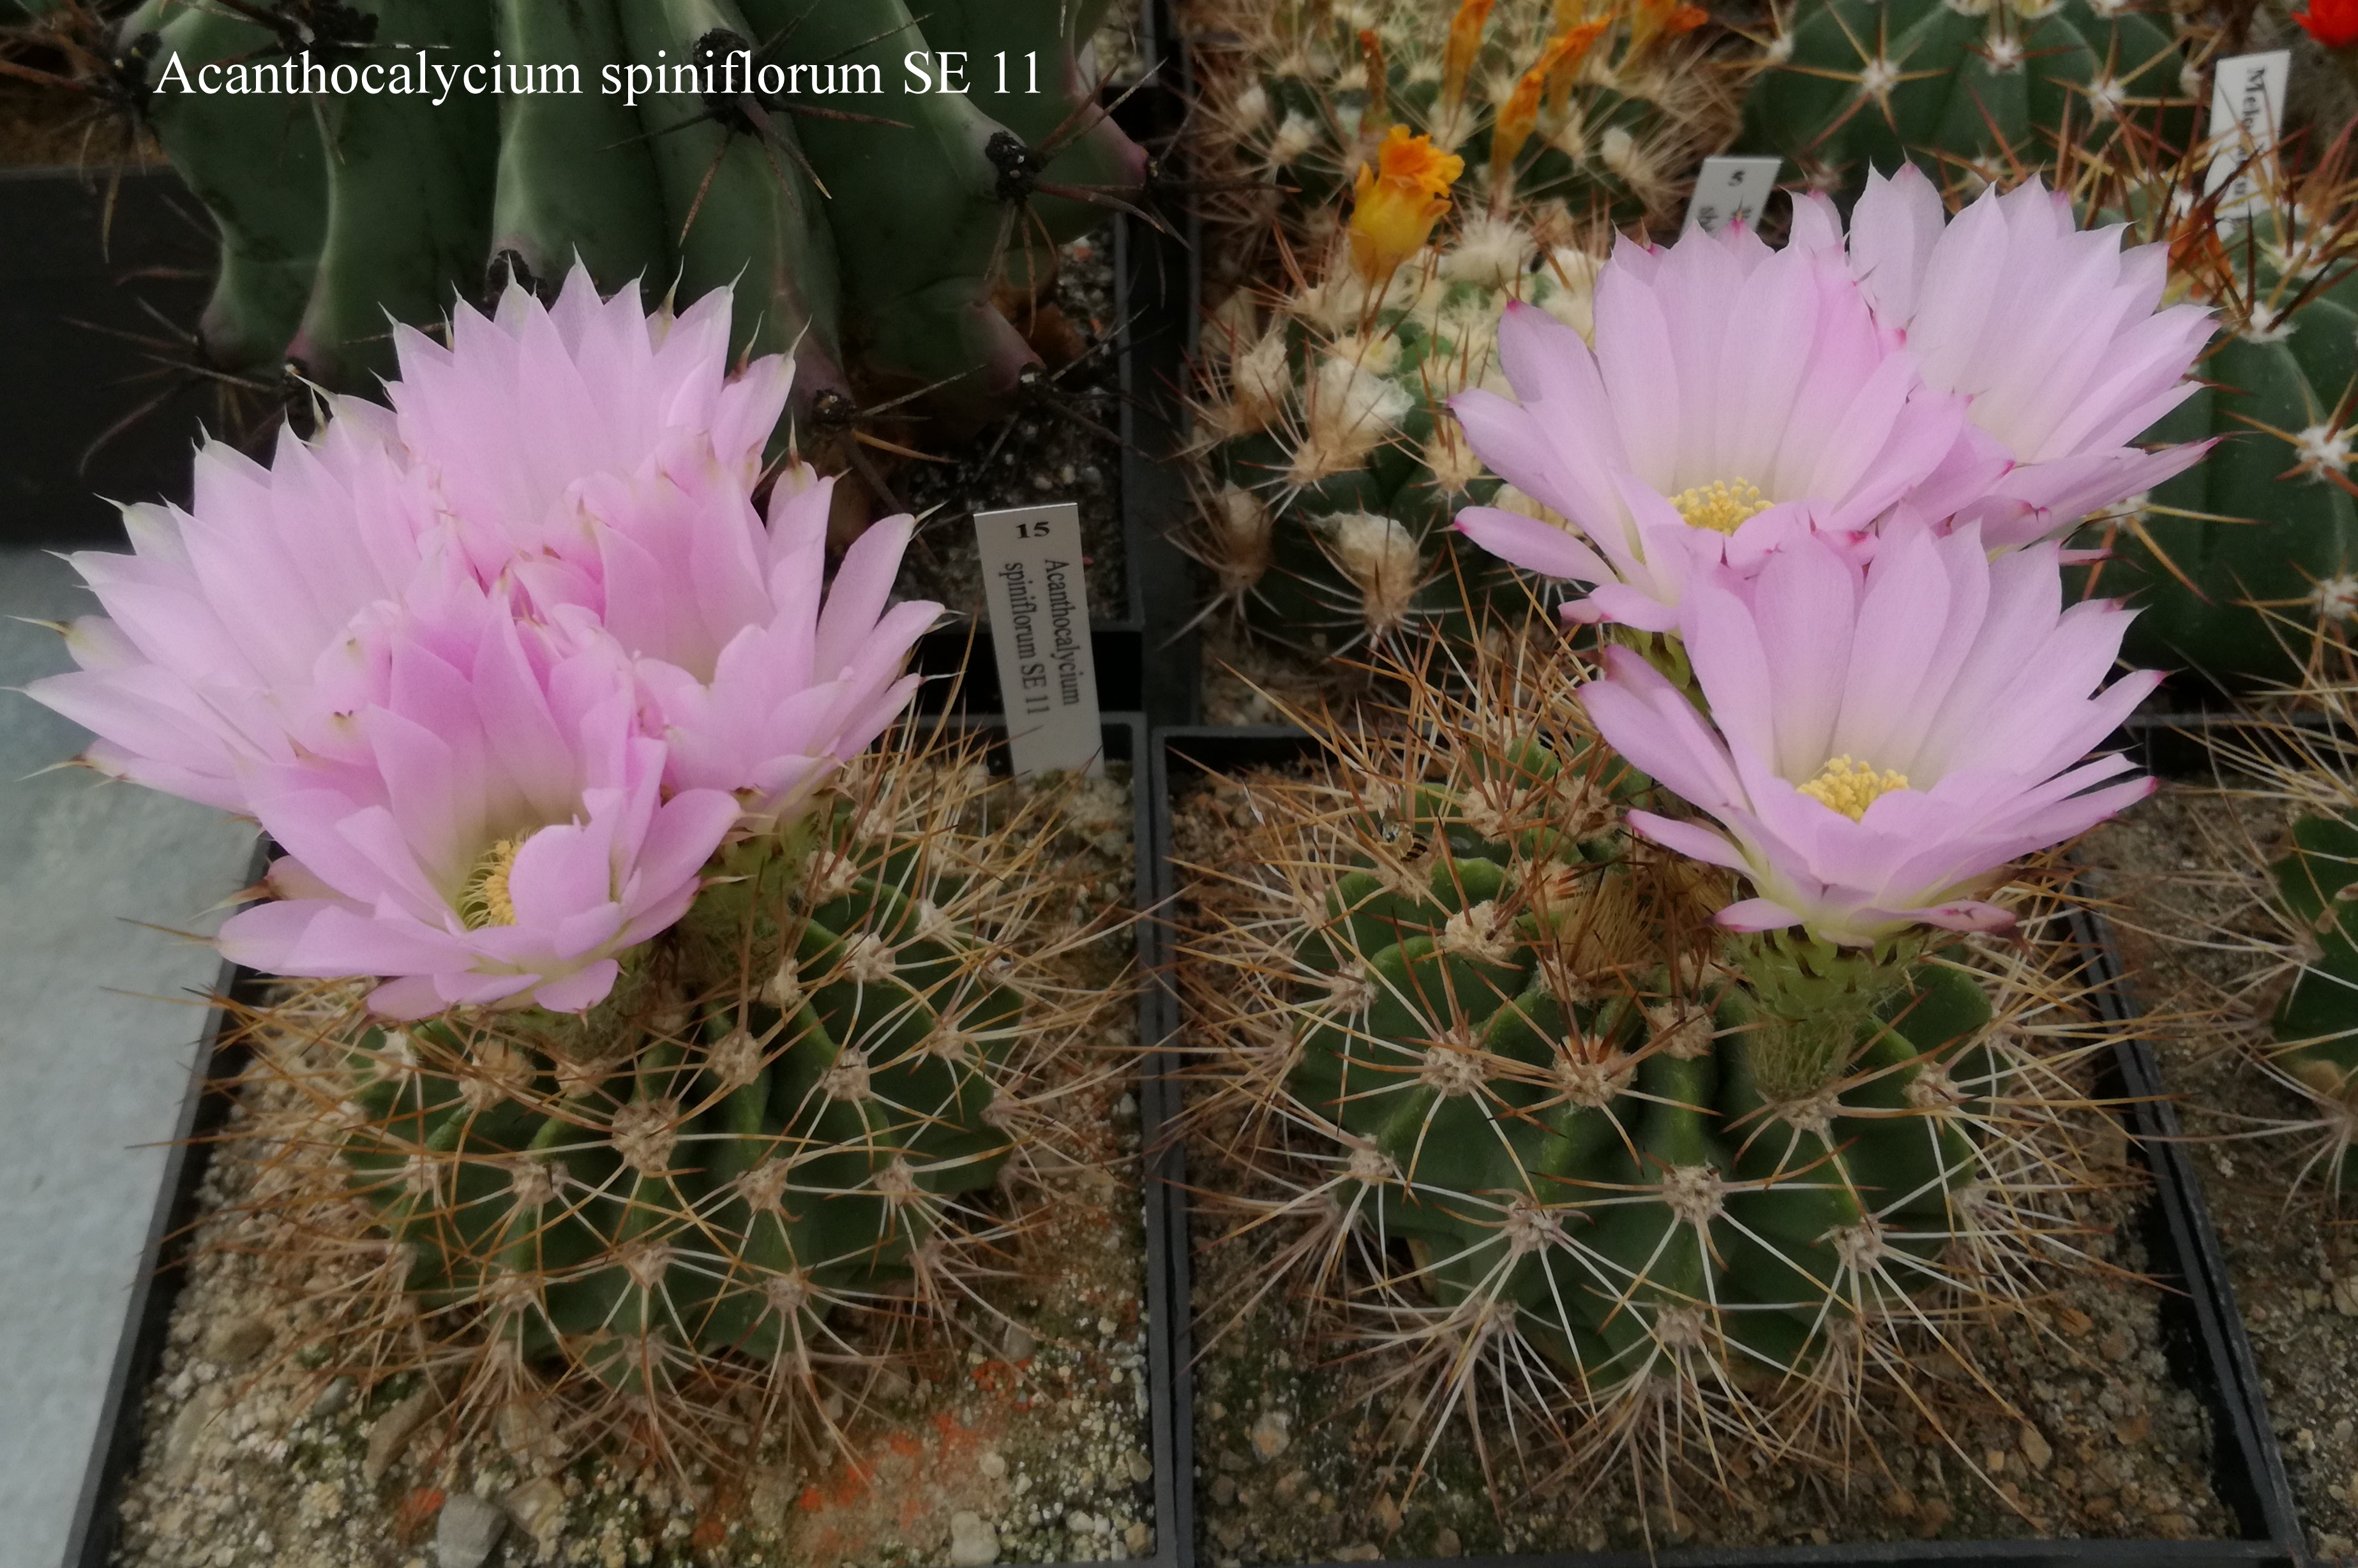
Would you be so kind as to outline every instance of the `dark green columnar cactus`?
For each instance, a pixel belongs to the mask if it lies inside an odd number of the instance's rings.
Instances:
[[[964,837],[951,826],[989,784],[953,769],[926,797],[922,773],[827,800],[800,823],[738,846],[685,921],[640,952],[611,1000],[580,1018],[464,1010],[402,1030],[369,1025],[330,1074],[347,1080],[340,1119],[347,1182],[396,1247],[401,1288],[442,1331],[556,1373],[557,1387],[585,1376],[615,1395],[652,1399],[713,1379],[720,1367],[802,1379],[845,1351],[840,1311],[912,1298],[946,1307],[980,1219],[970,1195],[993,1184],[1012,1152],[1039,1145],[1022,1096],[1068,1039],[1076,1017],[1049,1003],[1020,943],[1054,879],[1007,875],[1027,846]]]
[[[2196,269],[2191,275],[2220,309],[2220,333],[2195,372],[2205,384],[2146,436],[2147,441],[2217,440],[2204,460],[2084,533],[2081,542],[2114,551],[2091,579],[2097,591],[2125,598],[2141,608],[2123,649],[2132,663],[2174,667],[2226,690],[2299,684],[2317,648],[2320,630],[2342,633],[2358,605],[2358,503],[2352,497],[2353,398],[2358,392],[2358,287],[2343,258],[2317,252],[2302,238],[2303,227],[2268,217],[2175,247]]]
[[[2305,816],[2293,824],[2288,852],[2270,868],[2288,923],[2301,939],[2299,970],[2270,1020],[2276,1044],[2273,1063],[2318,1105],[2326,1136],[2328,1181],[2358,1186],[2358,1165],[2349,1158],[2350,1146],[2358,1137],[2358,823],[2347,810]]]
[[[1320,283],[1261,300],[1238,294],[1206,330],[1195,415],[1197,520],[1188,544],[1215,577],[1217,596],[1263,636],[1313,653],[1348,654],[1402,637],[1469,634],[1469,617],[1492,606],[1520,611],[1527,595],[1512,570],[1483,551],[1457,547],[1448,522],[1466,504],[1529,505],[1486,471],[1444,406],[1466,387],[1503,384],[1495,351],[1497,325],[1509,301],[1520,298],[1586,331],[1597,258],[1574,244],[1548,251],[1520,223],[1480,216],[1373,288],[1337,259]]]
[[[2025,956],[1922,931],[1862,949],[1725,931],[1712,917],[1735,893],[1728,875],[1635,839],[1621,815],[1660,797],[1586,730],[1559,643],[1514,638],[1445,660],[1389,666],[1405,706],[1380,730],[1324,732],[1332,759],[1302,773],[1218,781],[1205,807],[1180,836],[1211,859],[1183,876],[1188,1041],[1206,1057],[1207,1157],[1237,1162],[1201,1179],[1237,1195],[1238,1245],[1263,1235],[1301,1292],[1422,1368],[1428,1420],[1489,1414],[1562,1436],[1579,1463],[1662,1421],[1718,1455],[1731,1433],[1804,1449],[1803,1430],[1849,1431],[1865,1389],[1909,1365],[1914,1329],[2013,1309],[2050,1259],[2043,1235],[2091,1178],[2068,1120],[2092,1109],[2067,1087],[2070,1046],[2041,1055],[2029,1022],[2070,994]]]
[[[222,229],[222,271],[199,334],[211,368],[271,376],[284,362],[330,388],[366,391],[392,363],[387,318],[428,328],[504,274],[554,286],[579,259],[609,294],[633,282],[682,306],[711,287],[735,284],[739,353],[795,352],[798,399],[925,388],[941,414],[968,425],[1005,408],[1035,356],[999,308],[1045,287],[1058,246],[1142,195],[1147,160],[1102,111],[1088,43],[1104,6],[1020,0],[945,12],[939,38],[900,0],[360,0],[221,6],[205,0],[144,0],[118,27],[110,91],[138,81],[137,108]],[[484,91],[416,73],[436,61]]]
[[[2166,12],[2080,0],[2032,5],[2006,0],[1969,7],[1931,0],[1799,0],[1768,49],[1744,103],[1743,148],[1783,156],[1815,189],[1856,192],[1869,170],[1912,160],[1940,185],[1975,188],[2055,166],[2065,141],[2100,151],[2131,124],[2180,146],[2194,130],[2188,65]]]

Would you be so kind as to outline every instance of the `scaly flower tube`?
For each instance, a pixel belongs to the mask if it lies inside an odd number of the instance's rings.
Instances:
[[[1473,389],[1451,400],[1476,452],[1499,476],[1568,520],[1576,533],[1498,507],[1466,508],[1454,524],[1485,549],[1539,574],[1593,585],[1565,615],[1660,632],[1674,628],[1687,582],[1715,566],[1752,571],[1779,545],[1814,530],[1860,534],[1903,499],[1939,512],[1976,494],[1997,467],[1966,445],[1963,400],[1930,391],[1875,321],[1840,260],[1796,246],[1775,250],[1734,225],[1722,235],[1695,230],[1664,251],[1624,240],[1603,270],[1595,292],[1594,352],[1576,332],[1520,304],[1509,307],[1499,330],[1499,357],[1516,400]]]
[[[2100,690],[2132,613],[2104,600],[2062,606],[2059,546],[2042,543],[1991,558],[1974,524],[1942,535],[1922,530],[1893,540],[1864,568],[1831,540],[1804,536],[1776,554],[1749,579],[1718,570],[1692,584],[1678,623],[1709,717],[1629,649],[1606,649],[1606,676],[1583,688],[1587,711],[1610,746],[1717,822],[1723,831],[1640,810],[1628,814],[1633,829],[1679,852],[1745,873],[1758,895],[1720,911],[1720,924],[1743,932],[1803,926],[1812,936],[1843,946],[1865,946],[1922,925],[1959,930],[2006,929],[2013,915],[1983,898],[1992,876],[2018,857],[2064,841],[2152,792],[2152,779],[2118,780],[2128,760],[2087,755],[2160,679],[2158,672],[2136,672]]]
[[[1930,386],[1966,398],[1968,418],[2001,459],[2002,470],[1958,518],[1980,521],[1992,547],[2006,548],[2063,532],[2093,513],[2160,483],[2201,459],[2207,442],[2148,451],[2131,443],[2197,388],[2186,375],[2212,335],[2212,312],[2195,304],[2159,308],[2167,280],[2167,246],[2120,247],[2120,229],[2076,230],[2069,198],[2033,180],[2001,196],[1993,187],[1952,221],[1929,178],[1910,165],[1887,179],[1872,171],[1851,219],[1847,259],[1880,325],[1902,335],[1904,351]],[[1831,204],[1822,197],[1797,206],[1795,247],[1839,251],[1843,243]]]
[[[1357,175],[1348,235],[1354,270],[1368,287],[1379,289],[1396,270],[1425,244],[1441,216],[1450,209],[1449,190],[1465,168],[1462,157],[1436,150],[1427,135],[1411,135],[1404,125],[1393,124],[1379,148],[1376,167],[1362,164]]]
[[[395,628],[387,641],[385,696],[351,717],[362,746],[349,761],[331,766],[298,762],[254,766],[241,781],[252,814],[288,854],[273,864],[268,884],[279,898],[232,916],[218,937],[228,957],[274,974],[333,978],[359,973],[388,977],[368,998],[373,1010],[400,1019],[427,1016],[455,1005],[535,1005],[578,1011],[605,998],[620,974],[620,955],[680,919],[699,889],[699,871],[739,816],[736,799],[719,790],[687,790],[663,799],[664,743],[638,732],[628,659],[598,633],[583,643],[515,620],[490,596],[481,597]]]

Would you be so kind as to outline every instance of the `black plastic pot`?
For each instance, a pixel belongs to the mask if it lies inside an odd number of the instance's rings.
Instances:
[[[172,1312],[186,1276],[181,1270],[198,1190],[211,1155],[209,1136],[221,1127],[230,1102],[218,1087],[245,1065],[243,1047],[224,1043],[225,1011],[216,1008],[209,1018],[149,1228],[143,1268],[136,1282],[70,1531],[64,1568],[107,1568],[114,1548],[120,1497],[148,1438],[142,1419],[146,1393],[157,1374]],[[1177,1390],[1184,1374],[1172,1336],[1159,1326],[1177,1323],[1184,1335],[1184,1291],[1169,1268],[1180,1252],[1171,1234],[1177,1213],[1159,1164],[1145,1171],[1144,1295],[1149,1324],[1149,1425],[1156,1541],[1151,1568],[1185,1568],[1189,1563],[1169,1521],[1183,1518],[1191,1487],[1184,1478],[1186,1428]],[[1106,759],[1133,764],[1136,885],[1141,903],[1152,883],[1154,863],[1149,829],[1154,817],[1144,762],[1148,730],[1141,715],[1108,714],[1102,730]],[[1141,1159],[1158,1162],[1164,1105],[1158,1080],[1148,1080],[1141,1093]],[[221,995],[250,1000],[259,991],[261,978],[225,964],[219,983]],[[1158,999],[1150,991],[1141,997],[1138,1018],[1141,1044],[1157,1041]],[[1150,926],[1141,922],[1138,938],[1141,965],[1150,961]],[[997,730],[996,720],[976,716],[965,723]]]
[[[1881,1542],[1601,1552],[1449,1560],[1450,1568],[1789,1568],[1881,1563],[2131,1568],[2136,1565],[2290,1564],[2303,1562],[2299,1525],[2208,1210],[2180,1146],[2176,1114],[2158,1096],[2158,1076],[2149,1049],[2140,1041],[2117,1044],[2096,1093],[2125,1101],[2121,1114],[2153,1173],[2154,1193],[2138,1216],[2149,1271],[2164,1289],[2162,1320],[2172,1379],[2202,1402],[2212,1430],[2212,1484],[2237,1520],[2234,1538],[2199,1541],[2060,1540]],[[1314,739],[1288,727],[1201,727],[1163,729],[1154,734],[1151,779],[1156,863],[1151,906],[1168,912],[1180,891],[1171,856],[1174,794],[1205,773],[1292,765],[1321,754]],[[1153,927],[1159,1011],[1149,1036],[1164,1044],[1152,1062],[1155,1119],[1168,1122],[1176,1116],[1182,1020],[1174,978],[1174,933],[1166,916]],[[2119,1022],[2136,1016],[2107,935],[2094,920],[2082,920],[2074,935],[2087,953],[2104,1018]],[[1167,1265],[1180,1300],[1185,1301],[1190,1263],[1181,1149],[1163,1156],[1174,1212],[1164,1222],[1174,1248]],[[1190,1481],[1176,1516],[1157,1512],[1160,1530],[1177,1538],[1183,1559],[1194,1568],[1195,1527],[1192,1422],[1176,1434],[1178,1457]],[[1190,1356],[1190,1323],[1174,1316],[1174,1360]],[[1193,1412],[1191,1390],[1184,1378],[1175,1390],[1183,1410]]]

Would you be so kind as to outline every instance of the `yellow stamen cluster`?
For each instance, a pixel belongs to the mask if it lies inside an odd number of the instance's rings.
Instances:
[[[1378,152],[1377,168],[1362,164],[1356,178],[1349,237],[1354,268],[1370,287],[1379,286],[1425,244],[1440,217],[1450,209],[1448,191],[1465,168],[1462,157],[1438,151],[1426,135],[1411,135],[1404,125],[1392,125]]]
[[[1797,786],[1799,792],[1856,821],[1860,819],[1874,801],[1891,791],[1909,788],[1906,775],[1894,771],[1877,772],[1871,765],[1844,754],[1830,758],[1814,778]]]
[[[464,881],[456,906],[465,926],[471,930],[516,924],[516,914],[510,895],[509,882],[515,857],[525,840],[502,838],[479,857]]]
[[[1671,503],[1690,525],[1731,535],[1746,521],[1772,505],[1756,485],[1740,478],[1732,481],[1714,481],[1706,485],[1693,487],[1671,498]]]

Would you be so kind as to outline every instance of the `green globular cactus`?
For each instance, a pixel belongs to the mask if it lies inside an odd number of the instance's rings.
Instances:
[[[2180,146],[2194,130],[2188,64],[2167,15],[2151,16],[2115,0],[2002,0],[1965,6],[1937,0],[1801,0],[1769,46],[1744,103],[1743,148],[1785,157],[1813,189],[1856,192],[1870,168],[1887,170],[1912,160],[1940,185],[1975,189],[2056,165],[2066,141],[2093,152],[2109,146],[2127,124]]]
[[[1605,804],[1610,796],[1534,746],[1509,756],[1483,795],[1425,792],[1363,831],[1433,847],[1415,887],[1372,866],[1341,871],[1295,950],[1303,995],[1289,1093],[1332,1125],[1357,1185],[1339,1197],[1382,1233],[1411,1238],[1441,1305],[1512,1306],[1522,1332],[1595,1386],[1644,1372],[1661,1347],[1724,1339],[1754,1363],[1788,1369],[1807,1364],[1831,1320],[1888,1309],[1959,1227],[1952,1216],[1981,1172],[1970,1119],[1985,1103],[1993,1061],[1974,1045],[1992,1011],[1974,982],[1948,968],[1779,953],[1780,1000],[1812,962],[1812,1007],[1798,1019],[1772,1019],[1754,986],[1682,974],[1673,925],[1682,914],[1676,871],[1632,851],[1606,812],[1490,838],[1518,819],[1494,814],[1502,795]],[[1918,1104],[1947,1108],[1947,1117],[1909,1117]]]
[[[1188,547],[1214,574],[1217,595],[1263,635],[1314,653],[1347,653],[1405,634],[1467,635],[1470,619],[1504,593],[1503,607],[1520,611],[1526,593],[1512,570],[1480,550],[1458,547],[1449,520],[1469,503],[1531,507],[1486,472],[1444,405],[1466,386],[1504,387],[1496,361],[1496,329],[1509,301],[1520,298],[1586,332],[1597,257],[1574,244],[1542,249],[1530,231],[1510,220],[1476,217],[1444,245],[1401,266],[1376,295],[1338,258],[1323,282],[1260,302],[1235,294],[1203,335],[1206,351],[1195,417],[1198,503]]]
[[[2006,1310],[2036,1274],[2058,1201],[2087,1180],[2057,1113],[2088,1108],[2027,1053],[2024,1022],[2059,994],[2027,961],[1951,940],[1902,935],[1873,949],[1838,950],[1804,938],[1731,935],[1711,918],[1734,895],[1732,878],[1635,839],[1620,815],[1652,791],[1585,730],[1560,649],[1531,642],[1453,662],[1447,687],[1398,667],[1406,705],[1382,733],[1326,732],[1332,761],[1298,777],[1226,780],[1213,797],[1237,832],[1183,889],[1188,1037],[1217,1087],[1198,1114],[1231,1172],[1240,1237],[1271,1232],[1312,1299],[1367,1312],[1371,1340],[1427,1356],[1429,1417],[1489,1404],[1591,1454],[1639,1420],[1690,1421],[1700,1443],[1757,1430],[1770,1444],[1795,1439],[1821,1401],[1846,1411],[1866,1381],[1907,1366],[1909,1327]],[[1497,1387],[1467,1391],[1476,1363],[1496,1366]]]
[[[213,364],[250,373],[286,362],[336,389],[364,390],[392,364],[387,318],[430,328],[500,273],[553,287],[578,258],[609,294],[634,281],[683,305],[713,287],[735,284],[737,352],[795,351],[798,401],[927,388],[937,413],[968,426],[1005,408],[1036,356],[997,308],[1001,293],[1036,294],[1053,273],[1055,248],[1142,195],[1148,162],[1098,105],[1087,30],[1103,8],[1038,0],[952,9],[937,40],[900,0],[362,0],[324,7],[286,0],[225,8],[203,0],[146,0],[117,29],[115,68],[145,65],[142,111],[223,232],[222,275],[200,336]],[[239,95],[186,92],[187,72],[234,63],[251,88]],[[318,70],[342,67],[389,84],[405,70],[407,91],[321,91]],[[940,91],[940,51],[964,49],[974,92]],[[420,60],[473,73],[480,92],[417,74]],[[914,92],[910,59],[925,61],[935,91]]]
[[[1030,1096],[1118,982],[1076,1006],[1057,999],[1040,964],[1039,927],[1065,883],[1018,865],[1059,822],[1051,791],[986,832],[980,814],[1007,809],[987,774],[950,755],[947,766],[853,767],[851,778],[796,823],[734,848],[686,920],[640,951],[611,999],[580,1018],[466,1009],[400,1029],[369,1023],[303,1082],[310,1102],[340,1095],[341,1182],[389,1242],[393,1285],[466,1365],[494,1379],[525,1368],[580,1399],[663,1400],[666,1414],[692,1416],[734,1379],[808,1383],[816,1368],[850,1356],[843,1312],[915,1303],[947,1311],[999,1206],[976,1195],[1052,1142]],[[401,1313],[368,1326],[406,1333]]]
[[[2353,395],[2358,392],[2358,287],[2342,259],[2313,252],[2301,227],[2266,215],[2247,228],[2198,234],[2173,246],[2222,313],[2219,334],[2195,372],[2204,385],[2142,438],[2147,442],[2218,441],[2204,460],[2129,504],[2125,520],[2091,526],[2082,543],[2110,546],[2113,557],[2091,576],[2094,589],[2140,606],[2123,649],[2131,662],[2178,668],[2230,691],[2299,683],[2318,646],[2319,632],[2342,633],[2358,607],[2358,503],[2352,495]]]
[[[1257,254],[1273,223],[1316,240],[1390,125],[1401,125],[1466,160],[1462,197],[1498,213],[1555,206],[1579,220],[1620,228],[1672,219],[1700,158],[1723,147],[1737,123],[1728,76],[1684,39],[1701,12],[1651,0],[1621,10],[1555,0],[1415,0],[1263,5],[1251,0],[1198,0],[1181,8],[1206,85],[1197,148],[1218,181],[1223,200],[1212,214],[1230,240],[1208,265],[1217,283]],[[1545,59],[1551,44],[1570,37],[1561,55]]]
[[[2288,852],[2269,868],[2288,925],[2303,938],[2299,970],[2272,1016],[2273,1064],[2318,1106],[2324,1130],[2328,1180],[2358,1186],[2358,1163],[2350,1159],[2350,1146],[2358,1140],[2358,819],[2345,810],[2305,816],[2293,824]]]

